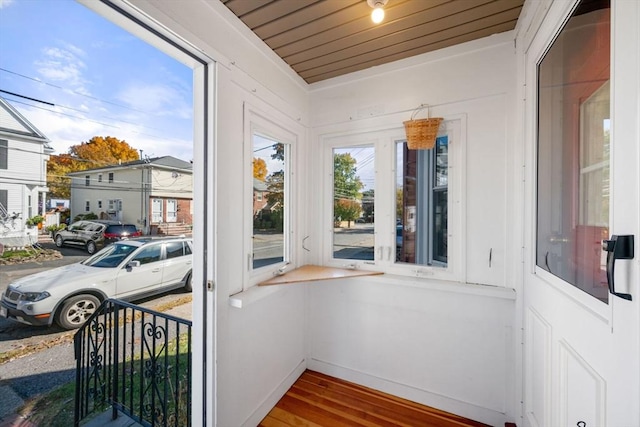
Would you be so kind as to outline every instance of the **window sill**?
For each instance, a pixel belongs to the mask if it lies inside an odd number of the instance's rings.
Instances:
[[[258,286],[265,286],[287,284],[327,280],[353,277],[377,275],[383,274],[382,272],[351,269],[338,268],[313,265],[304,265],[304,266],[269,279],[258,284]]]
[[[294,270],[289,271],[282,275],[274,277],[244,291],[229,297],[229,303],[232,307],[239,308],[244,308],[251,304],[268,297],[278,292],[284,288],[280,286],[270,286],[298,283],[306,283],[327,280],[376,275],[382,275],[382,272],[326,267],[313,265],[306,265]]]

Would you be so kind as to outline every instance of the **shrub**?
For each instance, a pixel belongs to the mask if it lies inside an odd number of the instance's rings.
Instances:
[[[26,220],[26,225],[30,227],[36,226],[44,221],[44,217],[40,215],[36,215]]]

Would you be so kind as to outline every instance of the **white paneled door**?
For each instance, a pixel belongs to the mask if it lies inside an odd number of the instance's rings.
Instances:
[[[523,425],[528,426],[640,426],[640,264],[638,250],[639,231],[640,165],[638,119],[640,44],[639,39],[640,1],[585,1],[579,2],[553,2],[526,52],[526,94],[525,121],[528,141],[525,159],[527,171],[525,222],[524,313],[524,380]]]

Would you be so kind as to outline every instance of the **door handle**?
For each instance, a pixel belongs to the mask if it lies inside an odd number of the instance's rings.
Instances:
[[[610,293],[623,299],[631,301],[633,297],[629,294],[615,292],[615,263],[617,259],[629,260],[634,258],[634,235],[612,235],[610,240],[603,240],[603,250],[607,252],[607,280]]]

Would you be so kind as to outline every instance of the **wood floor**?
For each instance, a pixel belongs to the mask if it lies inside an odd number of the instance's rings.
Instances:
[[[431,408],[362,386],[312,371],[306,370],[259,425],[265,427],[308,426],[312,427],[357,426],[396,426],[419,427],[486,426],[483,424]]]

